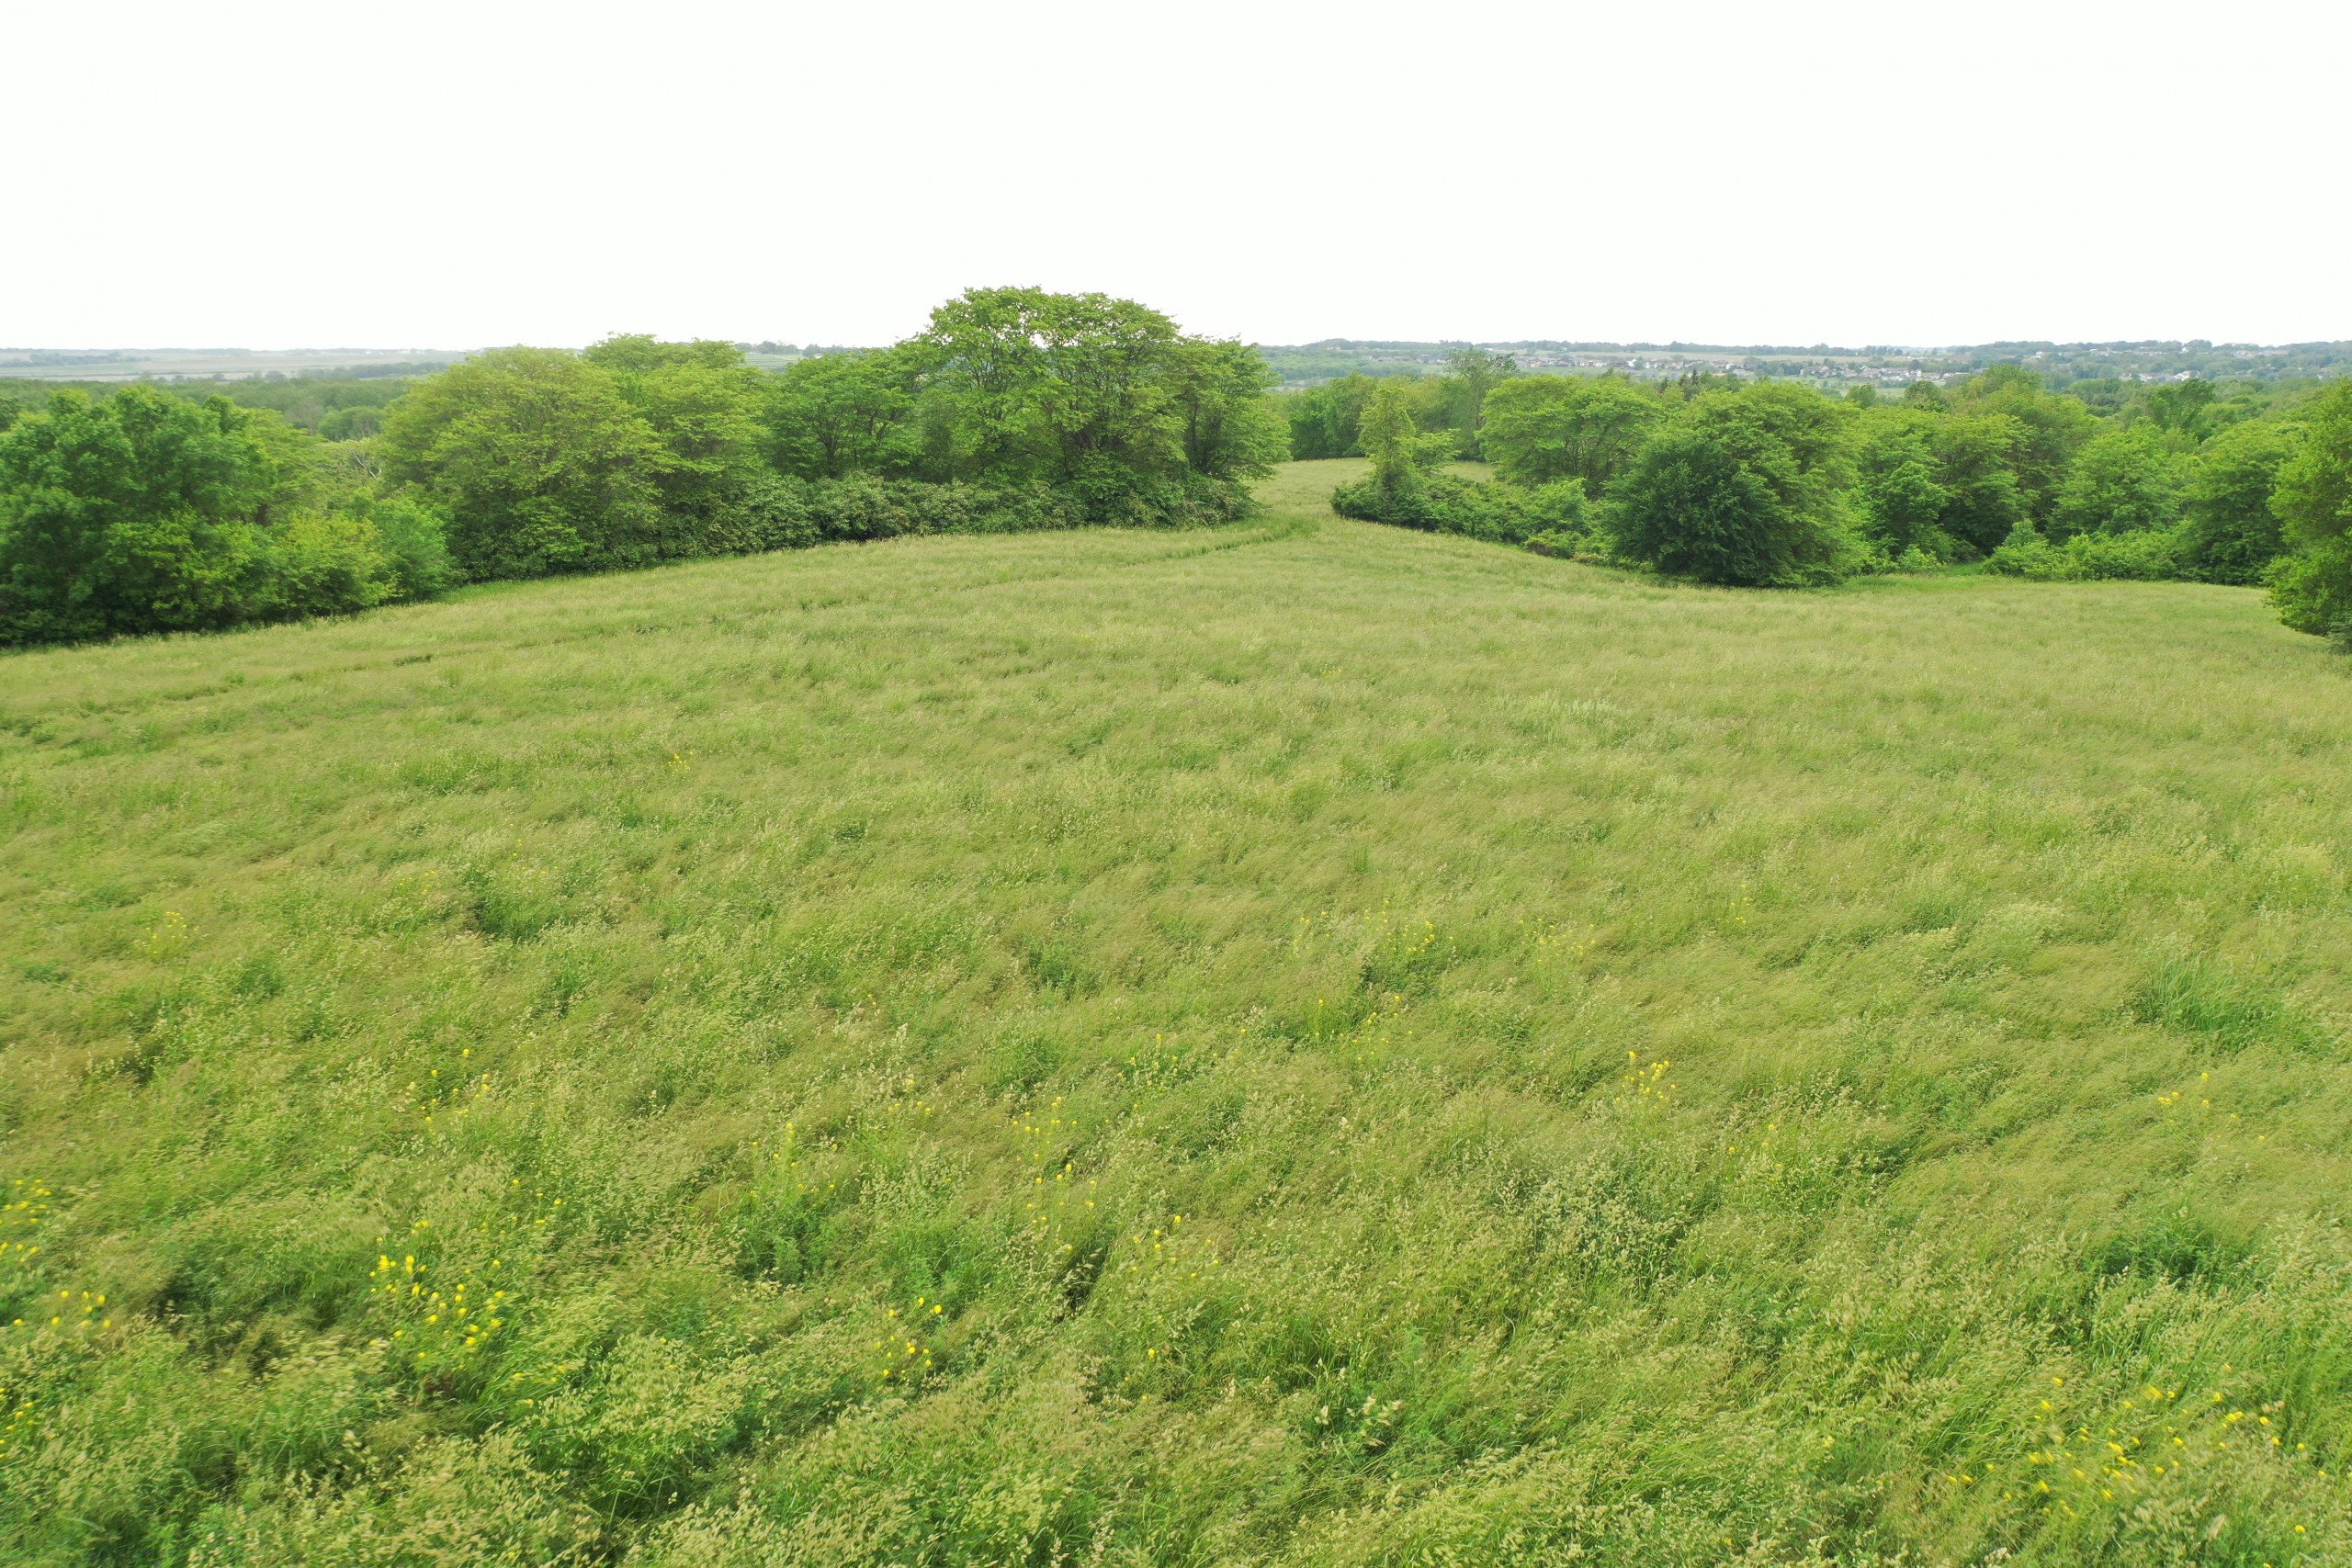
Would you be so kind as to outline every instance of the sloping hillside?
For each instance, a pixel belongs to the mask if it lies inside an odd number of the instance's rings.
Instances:
[[[2352,1561],[2352,671],[2241,589],[1891,579],[1815,595],[1705,592],[1328,516],[1334,464],[1285,468],[1261,521],[1226,530],[908,541],[490,590],[349,621],[0,658],[0,1557],[11,1562],[1262,1562],[1945,1563],[2310,1563]]]

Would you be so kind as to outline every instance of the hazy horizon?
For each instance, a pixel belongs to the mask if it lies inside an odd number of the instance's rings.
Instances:
[[[1682,338],[1620,339],[1588,336],[1522,334],[1504,337],[1330,335],[1317,339],[1283,342],[1262,337],[1245,340],[1263,347],[1294,349],[1329,346],[1463,346],[1466,347],[1574,346],[1690,351],[1709,350],[1859,355],[1934,355],[2010,346],[2098,347],[2171,345],[2256,349],[2281,349],[2352,343],[2352,337],[2265,341],[2189,337],[2068,339],[1996,337],[1967,343],[1860,343],[1771,341],[1758,337],[1715,339]],[[347,354],[390,358],[402,355],[469,355],[517,344],[581,350],[612,333],[571,342],[555,343],[512,338],[467,344],[257,344],[134,343],[0,344],[0,355],[134,354],[294,355]],[[769,343],[834,349],[883,347],[885,343],[838,343],[780,333],[703,333],[707,340],[740,344]]]

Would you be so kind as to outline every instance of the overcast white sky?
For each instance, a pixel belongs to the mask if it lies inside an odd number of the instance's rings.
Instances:
[[[1283,344],[1330,336],[1939,344],[2010,338],[2352,339],[2352,186],[2345,120],[2352,6],[2245,0],[2177,11],[2154,3],[1421,4],[774,4],[51,5],[0,0],[0,67],[13,145],[0,197],[0,345],[467,347],[515,341],[577,344],[615,331],[803,342],[882,343],[918,329],[930,305],[968,285],[1020,282],[1138,297],[1199,331]]]

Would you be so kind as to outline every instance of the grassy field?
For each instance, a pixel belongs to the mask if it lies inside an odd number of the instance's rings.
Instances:
[[[1922,577],[1805,594],[1707,592],[1329,516],[1323,463],[1284,469],[1260,520],[1218,532],[915,540],[484,591],[356,620],[0,658],[0,1562],[64,1563],[904,1563],[2311,1564],[2352,1562],[2352,670],[2239,589]]]

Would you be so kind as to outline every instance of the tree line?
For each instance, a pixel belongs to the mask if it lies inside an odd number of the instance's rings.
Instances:
[[[101,397],[67,389],[31,412],[0,403],[0,643],[27,644],[288,619],[434,595],[458,582],[523,578],[906,534],[1225,521],[1248,509],[1248,482],[1288,453],[1264,361],[1245,345],[1182,333],[1166,315],[1126,299],[1012,288],[974,289],[933,310],[925,332],[888,349],[806,359],[774,375],[751,367],[737,344],[617,335],[583,351],[519,347],[486,352],[413,384],[393,401],[340,400],[308,429],[277,411],[135,386]]]
[[[1282,400],[1296,456],[1367,456],[1372,474],[1334,495],[1343,513],[1634,563],[1710,582],[1758,586],[1829,583],[1855,573],[1983,561],[1991,570],[2035,579],[2176,579],[2267,586],[2285,622],[2301,630],[2352,637],[2352,380],[2289,389],[2199,379],[2054,394],[2029,369],[1996,365],[1952,387],[1919,380],[1890,399],[1867,387],[1836,399],[1797,384],[1694,374],[1676,381],[1521,374],[1508,356],[1458,350],[1444,377],[1346,377]],[[1458,458],[1489,462],[1490,482],[1448,471]]]
[[[2290,626],[2352,637],[2352,383],[2080,382],[2058,393],[2023,367],[1997,364],[1951,387],[1925,379],[1889,398],[1866,386],[1836,399],[1797,384],[1696,372],[1671,381],[1521,373],[1510,356],[1459,348],[1439,377],[1349,375],[1281,398],[1258,349],[1183,333],[1161,312],[1110,297],[990,288],[942,304],[922,333],[887,349],[827,353],[769,373],[732,344],[616,336],[585,350],[501,348],[411,382],[254,384],[200,400],[147,386],[55,392],[39,410],[0,397],[0,643],[27,644],[289,619],[435,595],[454,585],[909,534],[1222,522],[1248,509],[1248,481],[1282,457],[1369,457],[1371,475],[1334,496],[1342,513],[1738,584],[1794,585],[1973,561],[2028,578],[2175,578],[2267,586]],[[1491,480],[1455,471],[1460,458],[1489,463]]]

